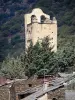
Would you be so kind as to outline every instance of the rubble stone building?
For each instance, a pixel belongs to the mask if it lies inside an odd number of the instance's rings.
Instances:
[[[0,86],[0,100],[15,100],[16,96],[14,88],[14,84],[10,83],[11,84],[7,84]]]
[[[44,37],[49,36],[49,37],[51,40],[50,41],[51,45],[49,46],[53,46],[53,51],[57,52],[55,51],[57,51],[57,21],[55,17],[54,16],[52,20],[51,20],[49,15],[48,15],[42,12],[44,11],[40,10],[42,9],[37,8],[33,9],[31,13],[25,14],[24,18],[25,20],[25,46],[27,49],[29,45],[31,40],[32,40],[34,46],[36,44],[37,40],[40,41],[44,38]]]
[[[32,78],[27,80],[25,79],[20,79],[10,80],[10,82],[3,84],[5,85],[0,86],[0,100],[21,100],[28,96],[32,94],[41,88],[42,84],[42,79],[36,79],[32,77]],[[64,98],[64,93],[66,92],[62,89],[60,89],[64,87],[62,87],[57,89],[53,91],[52,91],[47,94],[49,99],[50,100],[52,100],[53,97],[58,98],[60,99],[57,100],[61,100],[62,97],[63,98]],[[48,79],[50,80],[53,78]],[[65,99],[63,99],[62,99],[63,100]]]

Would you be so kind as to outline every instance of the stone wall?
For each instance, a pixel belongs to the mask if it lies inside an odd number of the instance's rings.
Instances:
[[[27,80],[24,79],[14,80],[13,83],[11,83],[7,85],[6,84],[1,86],[0,87],[0,100],[15,100],[13,99],[19,100],[17,93],[18,94],[26,92],[24,91],[26,90],[34,87],[42,84],[42,82],[38,80],[36,81],[37,80],[33,77]]]
[[[41,41],[44,37],[49,36],[50,40],[51,38],[50,42],[50,46],[54,46],[53,51],[57,51],[57,24],[52,24],[54,23],[50,24],[44,23],[43,24],[37,23],[31,23],[33,24],[29,25],[28,24],[26,37],[27,41],[27,46],[29,46],[29,42],[31,42],[28,40],[32,40],[34,46],[36,44],[37,40]]]
[[[9,89],[5,87],[0,87],[0,100],[9,100]]]
[[[22,97],[26,95],[27,95],[29,94],[25,94],[25,90],[26,90],[39,85],[42,85],[42,81],[41,80],[37,80],[37,82],[35,78],[32,78],[28,80],[19,80],[12,83],[14,84],[10,84],[6,85],[0,87],[0,100],[15,100],[13,99],[19,100],[19,96],[23,96]],[[51,100],[49,99],[53,100],[51,99],[54,98],[54,97],[58,99],[56,100],[64,100],[65,96],[65,89],[64,88],[60,88],[56,90],[48,93],[48,99]]]
[[[23,80],[15,81],[14,83],[15,91],[16,93],[23,92],[26,90],[34,87],[42,84],[42,81],[38,80],[33,77],[27,80]]]
[[[11,85],[3,85],[5,86],[1,86],[0,89],[0,100],[15,100],[15,94],[14,87]]]
[[[58,100],[65,100],[65,89],[64,88],[60,88],[56,90],[48,93],[48,99],[53,100],[51,99],[56,98]]]

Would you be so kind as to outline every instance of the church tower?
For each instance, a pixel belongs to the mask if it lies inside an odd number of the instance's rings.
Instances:
[[[49,15],[48,15],[42,12],[44,11],[40,10],[42,9],[36,8],[34,9],[33,9],[31,13],[25,14],[24,19],[25,17],[25,46],[27,49],[29,45],[31,40],[32,40],[34,46],[39,38],[39,40],[42,40],[44,37],[49,36],[51,38],[50,43],[52,44],[49,46],[53,46],[53,51],[56,52],[57,50],[57,21],[55,17],[54,16],[52,20],[51,20]]]

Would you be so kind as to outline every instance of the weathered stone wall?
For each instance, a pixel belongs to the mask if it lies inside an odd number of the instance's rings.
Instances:
[[[42,84],[42,82],[32,77],[33,78],[31,78],[27,80],[22,80],[14,82],[15,91],[16,93],[23,92],[26,90],[31,88]],[[29,86],[30,85],[32,86]]]
[[[0,86],[0,100],[15,100],[16,99],[15,94],[16,96],[13,84],[7,84],[9,85]]]
[[[39,82],[38,79],[36,82],[36,79],[32,77],[33,78],[31,78],[27,80],[19,80],[15,81],[11,84],[6,85],[2,86],[0,86],[0,100],[16,100],[14,99],[19,100],[18,98],[18,94],[17,96],[18,92],[19,94],[24,92],[26,90],[36,86],[42,84],[40,80]],[[29,86],[30,84],[30,88]]]
[[[25,93],[26,90],[29,89],[33,88],[34,87],[42,84],[42,81],[38,80],[36,78],[33,77],[27,80],[20,80],[20,81],[16,81],[14,82],[15,92],[16,93],[16,100],[19,100],[19,96],[24,94],[23,93]],[[25,95],[25,94],[24,95]]]
[[[6,87],[2,87],[4,86],[0,87],[0,100],[9,100],[10,97],[9,94],[10,93],[8,88]]]
[[[53,100],[51,99],[56,98],[58,100],[65,100],[65,89],[64,88],[60,88],[56,90],[48,93],[48,99]]]
[[[19,100],[19,96],[22,95],[20,96],[24,95],[21,93],[25,93],[25,90],[28,89],[29,89],[38,85],[42,84],[43,83],[39,80],[36,81],[36,79],[32,78],[28,80],[22,80],[13,82],[13,84],[12,85],[8,84],[10,85],[1,86],[0,89],[0,100],[16,100],[14,99]],[[65,97],[65,89],[64,88],[60,88],[56,90],[48,93],[48,99],[51,100],[49,99],[53,100],[51,99],[54,98],[54,97],[58,99],[56,100],[66,100],[64,99]],[[29,88],[29,84],[32,84],[31,88],[30,86]]]
[[[29,46],[29,42],[31,42],[28,40],[32,40],[34,46],[36,43],[38,39],[39,41],[43,39],[44,37],[49,36],[51,40],[50,41],[51,44],[50,47],[51,45],[54,46],[53,51],[57,51],[57,24],[52,24],[54,23],[50,24],[44,23],[43,24],[37,23],[31,23],[33,24],[29,25],[28,24],[26,37],[27,39],[27,46]]]
[[[10,92],[10,100],[15,100],[16,98],[16,94],[15,90],[14,83],[11,85]]]

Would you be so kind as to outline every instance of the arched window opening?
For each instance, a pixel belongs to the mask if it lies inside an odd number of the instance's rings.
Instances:
[[[31,18],[31,22],[35,22],[33,21],[36,20],[36,16],[34,15],[32,15]]]
[[[46,18],[43,14],[41,17],[41,23],[45,23],[43,22],[47,19]]]

